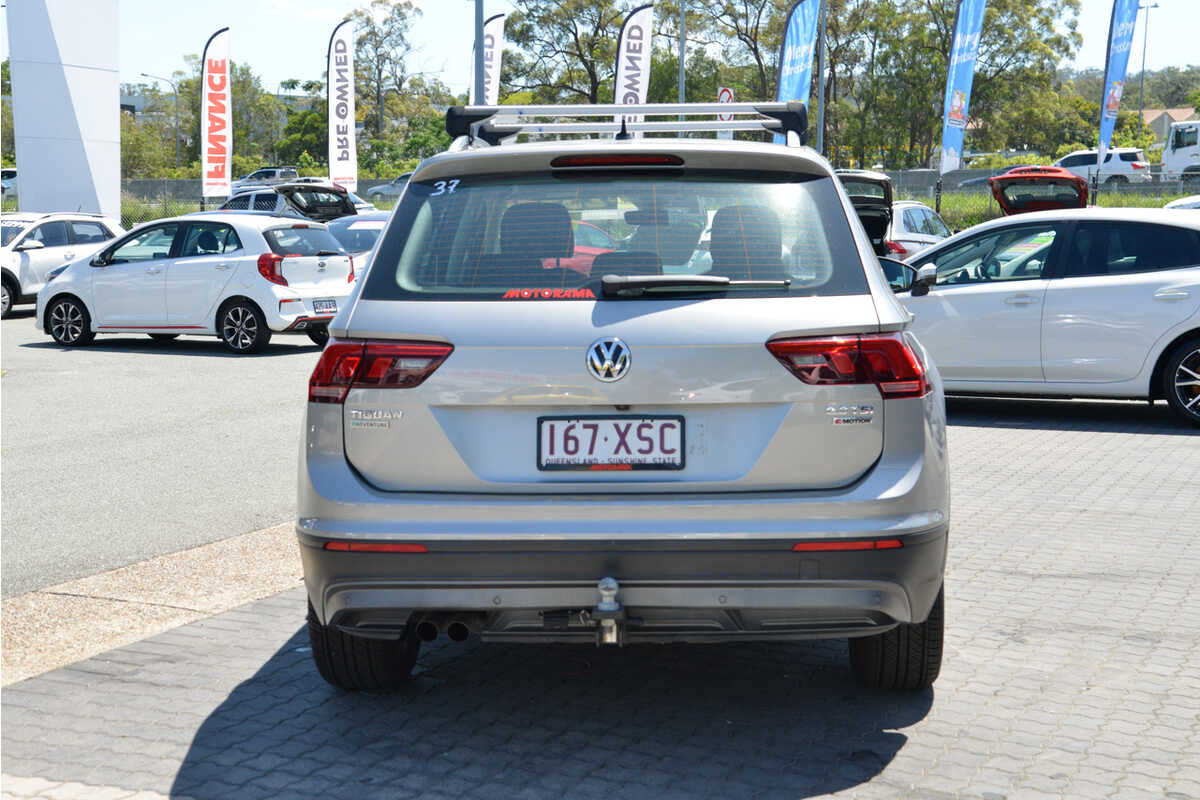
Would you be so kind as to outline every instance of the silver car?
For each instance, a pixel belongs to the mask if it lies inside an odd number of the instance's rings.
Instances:
[[[379,691],[406,680],[422,643],[444,635],[453,641],[597,643],[780,641],[849,636],[853,672],[865,686],[912,689],[930,686],[940,670],[943,630],[943,577],[950,521],[945,422],[940,380],[887,283],[852,207],[826,161],[806,147],[700,139],[606,139],[490,145],[464,143],[419,165],[352,300],[331,325],[332,337],[311,377],[299,469],[298,521],[314,661],[323,678],[340,688]],[[616,250],[579,257],[571,225],[585,214],[613,240]],[[469,129],[488,139],[487,111],[451,109],[446,125],[453,135],[467,130],[460,115],[479,114]],[[688,271],[711,213],[708,271]]]

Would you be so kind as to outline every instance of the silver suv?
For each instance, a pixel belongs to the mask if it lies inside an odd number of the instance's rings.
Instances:
[[[798,142],[807,122],[800,104],[451,108],[446,123],[456,145],[417,167],[357,294],[331,325],[332,338],[311,377],[300,461],[297,527],[308,594],[312,654],[322,677],[336,686],[377,692],[407,679],[422,641],[480,635],[484,641],[598,643],[778,641],[849,636],[853,671],[865,686],[913,689],[930,686],[940,670],[949,501],[944,406],[939,378],[890,289],[850,202],[825,160]],[[631,136],[669,123],[533,123],[531,116],[680,115],[735,113],[735,121],[709,126],[784,130],[789,145]],[[614,138],[494,145],[527,127],[619,134]],[[581,253],[573,232],[583,224],[603,229],[614,248]]]

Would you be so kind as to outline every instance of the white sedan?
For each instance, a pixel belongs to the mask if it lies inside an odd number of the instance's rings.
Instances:
[[[915,318],[912,330],[933,355],[949,393],[1115,398],[1165,399],[1181,417],[1200,426],[1200,211],[1091,208],[1018,214],[973,227],[917,255],[910,266],[919,269],[914,283],[903,278],[898,297]]]
[[[327,325],[346,302],[355,283],[353,260],[321,223],[260,214],[213,212],[155,221],[138,228],[98,252],[94,258],[81,259],[60,270],[38,295],[37,325],[62,346],[88,345],[98,333],[143,333],[164,341],[185,333],[215,335],[234,353],[261,352],[274,332],[303,333],[322,346],[328,338]]]

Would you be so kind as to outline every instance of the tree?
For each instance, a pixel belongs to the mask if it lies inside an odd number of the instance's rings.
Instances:
[[[506,52],[502,64],[502,91],[532,91],[534,102],[571,102],[596,103],[611,102],[617,39],[628,8],[609,0],[515,0],[516,11],[506,21],[506,37],[522,50]]]
[[[403,95],[409,78],[406,60],[413,48],[408,39],[412,18],[422,13],[409,0],[373,0],[368,8],[355,11],[351,16],[356,22],[357,36],[355,50],[356,94],[359,108],[367,116],[375,116],[375,132],[377,139],[384,136],[385,97],[389,91]]]

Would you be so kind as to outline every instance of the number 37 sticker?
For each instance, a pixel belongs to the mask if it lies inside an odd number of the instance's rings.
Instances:
[[[430,196],[438,196],[442,195],[453,194],[460,183],[460,179],[452,179],[448,181],[437,181],[433,183],[434,190]]]

